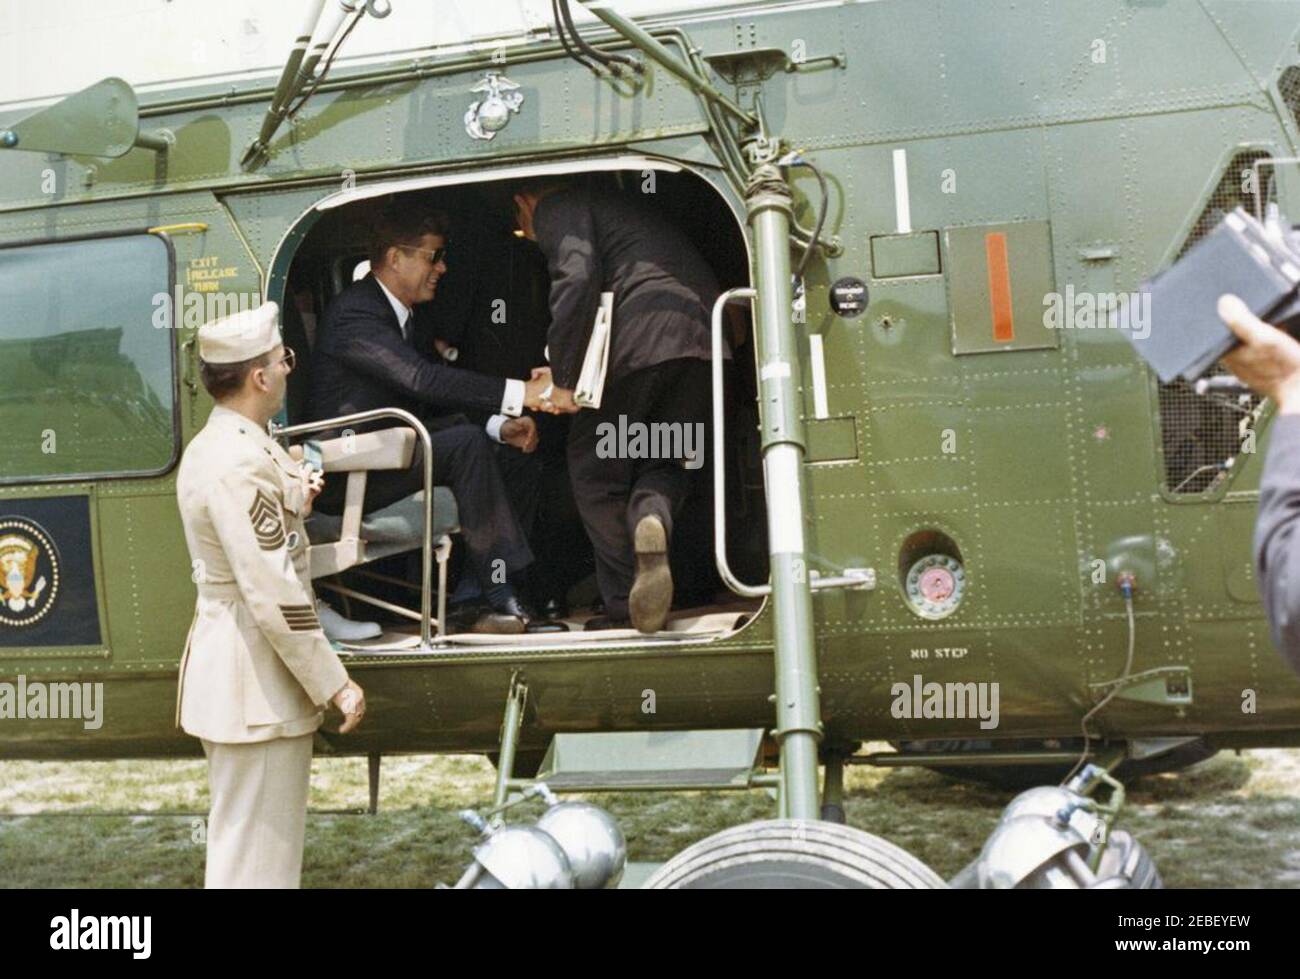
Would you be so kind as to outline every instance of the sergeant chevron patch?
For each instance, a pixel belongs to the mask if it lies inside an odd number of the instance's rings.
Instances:
[[[279,608],[288,626],[291,631],[313,631],[320,627],[313,605],[280,605]]]
[[[249,511],[253,531],[261,549],[270,551],[280,548],[285,542],[286,538],[279,506],[263,491],[259,489]]]

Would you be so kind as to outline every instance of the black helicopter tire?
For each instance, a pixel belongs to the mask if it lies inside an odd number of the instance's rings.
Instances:
[[[693,889],[716,888],[739,889],[945,889],[949,886],[922,862],[894,844],[861,830],[828,822],[781,819],[752,822],[724,830],[683,850],[663,865],[642,885],[648,889]]]
[[[1053,764],[1026,764],[998,766],[923,766],[930,770],[959,781],[981,784],[1002,790],[1019,791],[1038,786],[1059,783],[1073,766]],[[1124,760],[1110,773],[1121,782],[1145,776],[1179,771],[1212,757],[1219,752],[1205,738],[1198,739],[1150,758]],[[974,740],[969,741],[917,742],[894,742],[893,747],[901,752],[914,751],[926,752],[941,751],[976,754],[992,747],[991,742]],[[1025,741],[1001,746],[1013,750],[1040,750],[1043,746],[1039,742]],[[1062,746],[1063,750],[1076,751],[1082,748],[1082,739],[1074,739]]]

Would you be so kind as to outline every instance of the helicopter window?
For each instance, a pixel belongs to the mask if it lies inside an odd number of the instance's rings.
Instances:
[[[140,234],[0,248],[0,375],[6,434],[0,441],[0,483],[93,476],[157,474],[171,467],[178,451],[171,303],[172,260],[168,243],[158,236]]]

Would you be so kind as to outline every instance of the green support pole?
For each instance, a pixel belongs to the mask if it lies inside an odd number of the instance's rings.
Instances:
[[[764,164],[755,170],[746,189],[748,221],[753,236],[757,264],[755,312],[760,380],[761,434],[768,512],[770,564],[775,631],[776,729],[783,783],[783,808],[790,819],[819,819],[818,744],[822,735],[810,585],[804,546],[804,453],[801,403],[798,385],[801,374],[799,349],[792,321],[792,285],[789,236],[792,202],[790,189],[778,168]]]
[[[527,688],[517,674],[512,675],[502,727],[493,808],[501,806],[507,801],[510,788],[510,782],[513,772],[519,736],[527,693]]]

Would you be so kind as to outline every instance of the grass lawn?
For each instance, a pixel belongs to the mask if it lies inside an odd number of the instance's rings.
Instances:
[[[205,762],[199,760],[50,763],[0,761],[0,887],[201,887],[204,847],[195,841],[207,803]],[[1300,887],[1300,750],[1271,749],[1219,755],[1179,774],[1150,777],[1127,784],[1128,803],[1118,825],[1133,832],[1151,851],[1168,887]],[[468,862],[475,834],[455,815],[459,809],[486,807],[492,792],[493,768],[478,756],[397,756],[384,759],[379,815],[313,814],[308,817],[303,883],[307,887],[423,887],[454,882]],[[976,855],[1010,794],[957,782],[927,771],[851,768],[846,778],[848,822],[904,847],[947,879]],[[627,835],[631,860],[661,862],[700,838],[737,823],[775,816],[775,804],[765,792],[741,793],[606,794],[593,798],[611,811]],[[318,758],[313,765],[311,809],[361,809],[367,802],[366,760]],[[536,816],[541,803],[521,807]]]

